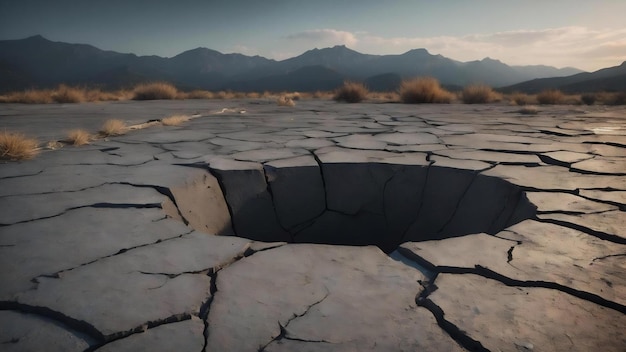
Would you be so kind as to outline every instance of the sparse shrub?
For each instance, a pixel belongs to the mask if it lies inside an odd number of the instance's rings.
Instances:
[[[332,99],[334,95],[332,92],[318,91],[317,91],[313,93],[312,98],[315,99]]]
[[[181,124],[187,121],[191,118],[189,116],[179,115],[175,115],[161,119],[161,123],[166,126],[176,126]]]
[[[52,93],[51,97],[54,102],[61,103],[78,103],[82,102],[86,100],[85,94],[85,90],[64,85],[60,85],[57,90]]]
[[[596,94],[591,93],[581,94],[580,100],[585,104],[588,105],[593,105],[597,99],[597,98]]]
[[[396,102],[400,100],[399,95],[397,92],[370,92],[368,95],[368,99],[380,101],[387,101]]]
[[[466,86],[463,90],[461,94],[462,101],[467,104],[483,104],[491,102],[495,99],[495,94],[491,87],[483,84],[477,84],[473,85]]]
[[[509,98],[512,103],[519,106],[523,106],[531,103],[531,97],[527,94],[516,92],[511,94]]]
[[[49,140],[46,144],[45,149],[52,150],[56,150],[61,148],[65,145],[64,144],[58,141],[54,140],[50,141]]]
[[[246,95],[247,98],[252,99],[259,99],[261,96],[261,94],[257,92],[248,92]]]
[[[280,106],[287,106],[291,107],[295,106],[295,102],[289,97],[285,95],[282,96],[277,99],[277,104]]]
[[[441,87],[439,83],[435,78],[426,77],[424,78],[415,78],[402,81],[399,92],[400,96],[400,100],[404,103],[414,104],[425,103],[449,103],[452,101],[453,95]]]
[[[141,84],[137,86],[133,90],[133,100],[163,100],[176,99],[178,91],[174,86],[168,83],[162,82],[151,83]]]
[[[538,103],[542,105],[552,105],[561,103],[564,98],[564,96],[562,92],[558,90],[552,89],[548,89],[550,90],[545,90],[539,93],[536,98]]]
[[[118,91],[119,92],[105,92],[98,89],[91,89],[83,93],[85,101],[91,102],[104,101],[115,101],[119,100],[123,98],[123,93]]]
[[[518,110],[517,112],[521,114],[528,115],[534,115],[538,114],[539,111],[537,107],[533,106],[524,106],[524,107]]]
[[[128,128],[124,122],[124,121],[117,119],[110,119],[105,122],[102,126],[100,130],[100,134],[105,137],[112,136],[117,136],[125,134],[127,132]]]
[[[608,96],[605,103],[608,105],[626,105],[626,92],[618,92],[616,93],[608,94]]]
[[[12,103],[35,104],[44,104],[52,102],[51,91],[49,90],[36,90],[32,89],[19,92],[13,92],[3,96],[3,97],[0,101],[7,103]]]
[[[343,85],[336,90],[333,99],[337,101],[343,101],[349,103],[357,103],[362,101],[366,98],[368,94],[368,90],[362,83],[356,82],[346,81]]]
[[[4,130],[0,135],[0,159],[7,160],[24,160],[33,158],[39,151],[37,140],[26,137],[24,134],[18,133],[10,133]]]
[[[202,90],[193,90],[187,94],[187,99],[212,99],[213,97],[213,93],[208,91]]]
[[[91,137],[89,133],[85,130],[81,129],[73,129],[68,132],[67,138],[66,142],[71,144],[77,146],[88,144]]]
[[[235,95],[233,92],[229,91],[220,91],[214,96],[218,99],[232,99],[236,96]]]

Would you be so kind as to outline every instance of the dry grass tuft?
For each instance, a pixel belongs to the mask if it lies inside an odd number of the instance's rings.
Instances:
[[[399,93],[400,95],[400,100],[404,103],[414,104],[425,103],[450,103],[453,98],[453,94],[443,89],[435,78],[428,77],[424,78],[416,78],[408,80],[404,80],[401,84]]]
[[[552,105],[561,103],[563,101],[564,97],[563,93],[561,91],[553,89],[548,89],[550,90],[545,90],[539,93],[536,98],[538,103],[542,105]]]
[[[515,92],[510,95],[509,98],[511,102],[512,103],[519,106],[523,106],[526,105],[531,104],[532,100],[532,97],[527,94],[523,93]]]
[[[368,99],[377,101],[382,102],[396,102],[400,101],[400,97],[398,93],[399,92],[370,92],[368,95]]]
[[[36,90],[32,89],[19,92],[15,92],[9,93],[3,96],[0,100],[0,102],[7,103],[39,104],[43,104],[52,103],[52,94],[50,90]]]
[[[364,100],[367,96],[369,92],[367,88],[361,83],[357,82],[345,81],[343,85],[336,90],[333,99],[336,101],[343,101],[349,103],[358,103]]]
[[[124,99],[124,93],[120,91],[116,92],[105,92],[98,89],[90,89],[84,93],[85,101],[89,102],[106,101],[116,101]]]
[[[464,103],[469,104],[484,104],[492,102],[496,100],[496,93],[489,86],[482,84],[473,84],[465,87],[461,94],[461,98]]]
[[[128,129],[124,121],[117,119],[110,119],[105,122],[102,126],[100,130],[100,134],[105,137],[112,136],[117,136],[122,135],[126,133]]]
[[[329,100],[333,98],[333,93],[331,92],[321,91],[317,91],[312,94],[312,99],[318,99]]]
[[[292,98],[285,95],[278,97],[277,104],[280,106],[285,106],[292,107],[296,105]]]
[[[157,82],[153,83],[140,84],[133,89],[133,100],[167,100],[176,99],[178,94],[177,88],[168,83],[162,82]]]
[[[19,133],[10,133],[5,131],[0,134],[0,159],[5,160],[24,160],[33,158],[39,152],[38,141],[27,137],[23,134]]]
[[[585,93],[580,96],[580,101],[586,105],[592,105],[595,103],[597,99],[597,95],[592,93]]]
[[[66,142],[75,146],[78,146],[88,144],[91,138],[91,136],[89,132],[83,129],[73,129],[68,132]]]
[[[78,103],[82,102],[86,100],[86,90],[67,86],[62,84],[54,91],[52,93],[51,97],[54,102],[59,103]]]
[[[220,99],[232,99],[236,96],[235,95],[233,92],[227,91],[218,91],[220,92],[216,93],[215,98]]]
[[[203,90],[195,90],[188,93],[186,98],[189,99],[212,99],[215,95],[211,92]]]
[[[180,115],[175,115],[161,119],[161,123],[165,126],[176,126],[181,124],[190,120],[190,116]]]
[[[64,143],[54,140],[47,142],[45,147],[44,148],[44,149],[51,150],[56,150],[64,147]]]
[[[604,93],[602,96],[602,101],[607,105],[626,105],[626,92],[616,92],[614,93]]]
[[[538,114],[539,111],[537,107],[533,106],[524,106],[524,107],[518,110],[517,112],[521,114],[528,115],[534,115]]]

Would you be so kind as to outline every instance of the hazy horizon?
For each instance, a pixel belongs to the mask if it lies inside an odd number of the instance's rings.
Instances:
[[[20,39],[39,34],[52,41],[87,44],[106,50],[143,55],[170,57],[198,47],[204,47],[226,53],[239,53],[281,60],[299,55],[308,50],[342,45],[365,54],[401,54],[412,49],[424,48],[432,54],[439,54],[458,61],[480,60],[486,57],[499,60],[509,65],[546,65],[558,67],[575,67],[589,72],[626,62],[626,27],[622,17],[626,10],[626,1],[608,1],[557,0],[547,3],[539,1],[505,2],[490,0],[432,2],[407,0],[387,2],[368,0],[358,2],[342,0],[304,1],[269,0],[264,2],[179,0],[174,7],[171,2],[138,0],[132,1],[113,0],[95,3],[72,0],[47,1],[23,0],[15,3],[0,2],[0,40]]]

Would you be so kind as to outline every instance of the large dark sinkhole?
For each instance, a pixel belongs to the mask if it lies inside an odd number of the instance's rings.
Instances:
[[[441,239],[482,232],[494,234],[521,221],[535,216],[536,209],[519,187],[499,178],[485,176],[475,171],[432,166],[420,166],[374,163],[332,163],[298,167],[266,167],[250,170],[226,170],[210,167],[210,172],[218,181],[205,187],[214,193],[209,197],[213,203],[208,209],[185,207],[177,196],[181,214],[189,213],[198,220],[189,223],[197,229],[224,235],[234,235],[258,241],[347,245],[376,245],[388,254],[404,242]],[[215,221],[224,223],[219,226],[210,223]],[[226,215],[219,216],[220,208]]]

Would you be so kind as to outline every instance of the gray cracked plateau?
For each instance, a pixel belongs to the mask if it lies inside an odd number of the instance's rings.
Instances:
[[[80,147],[46,151],[31,161],[0,164],[0,351],[626,351],[626,109],[617,107],[542,106],[537,115],[521,115],[516,107],[501,105],[457,105],[341,104],[325,101],[301,101],[292,109],[261,100],[167,101],[31,106],[4,104],[0,113],[1,126],[44,138],[61,139],[68,128],[93,128],[109,117],[122,117],[133,123],[175,114],[195,115],[193,119],[177,127],[154,126]]]

